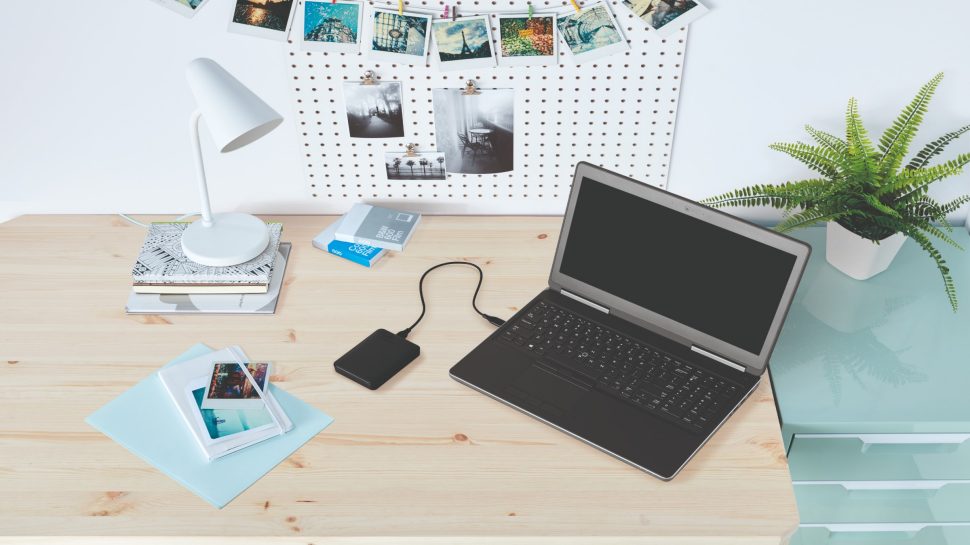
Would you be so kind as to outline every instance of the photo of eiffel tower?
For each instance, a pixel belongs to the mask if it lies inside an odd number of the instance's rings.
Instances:
[[[491,41],[489,36],[488,27],[483,18],[463,21],[450,21],[446,20],[433,22],[433,30],[440,59],[443,62],[492,57]]]

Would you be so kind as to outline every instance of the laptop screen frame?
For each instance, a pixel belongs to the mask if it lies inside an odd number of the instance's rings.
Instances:
[[[612,314],[688,346],[692,345],[743,366],[750,373],[760,375],[764,372],[811,252],[811,245],[649,185],[581,161],[576,169],[549,281],[550,288],[558,291],[562,289],[609,309]],[[633,303],[561,272],[561,265],[568,238],[576,203],[584,177],[632,195],[700,219],[714,226],[736,233],[794,256],[795,261],[764,341],[758,353],[751,352]]]

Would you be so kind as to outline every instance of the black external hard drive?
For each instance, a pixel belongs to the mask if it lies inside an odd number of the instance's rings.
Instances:
[[[384,329],[378,329],[352,349],[335,361],[334,366],[337,372],[372,390],[377,389],[421,354],[419,346]]]

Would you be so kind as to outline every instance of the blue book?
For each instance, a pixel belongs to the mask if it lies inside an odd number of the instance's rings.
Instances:
[[[152,374],[86,418],[86,422],[216,507],[221,508],[281,462],[333,421],[331,417],[271,384],[270,388],[283,410],[293,423],[293,430],[211,462],[206,459],[156,373]],[[199,343],[167,365],[199,357],[213,350]]]
[[[332,254],[364,266],[370,267],[386,254],[387,250],[359,243],[339,241],[334,238],[336,230],[342,219],[332,224],[313,239],[313,246]]]

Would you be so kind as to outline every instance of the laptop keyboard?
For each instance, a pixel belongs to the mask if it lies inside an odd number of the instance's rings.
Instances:
[[[598,388],[690,430],[698,432],[707,431],[719,421],[720,413],[739,399],[739,386],[647,345],[583,318],[561,307],[540,301],[503,331],[499,338],[563,367],[595,384]]]

